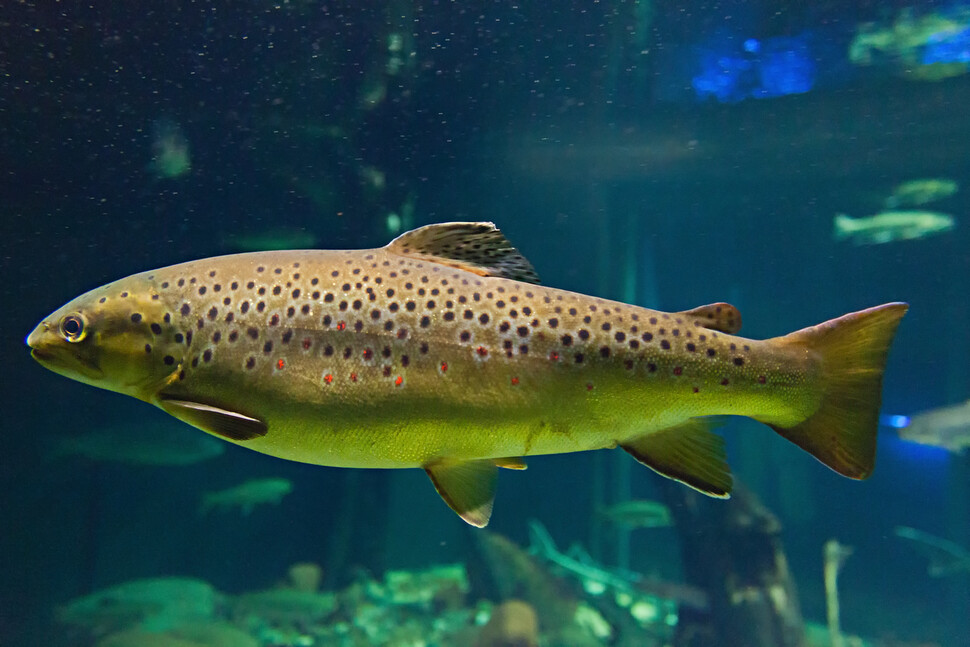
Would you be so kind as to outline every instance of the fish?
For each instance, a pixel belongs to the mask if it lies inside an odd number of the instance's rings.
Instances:
[[[214,508],[223,508],[238,507],[244,515],[250,514],[255,506],[263,504],[279,504],[283,498],[293,490],[293,485],[291,481],[281,478],[251,479],[235,486],[220,491],[206,493],[203,497],[199,508],[200,514],[206,514]]]
[[[189,142],[181,126],[176,122],[168,118],[161,118],[154,121],[152,125],[152,159],[149,165],[149,170],[159,179],[174,179],[185,175],[191,171],[191,155]]]
[[[53,454],[57,457],[80,456],[94,461],[153,466],[182,466],[195,464],[218,457],[225,452],[226,445],[211,436],[200,434],[194,429],[179,422],[169,419],[165,421],[148,421],[121,423],[85,430],[56,438]]]
[[[890,343],[909,305],[890,302],[763,342],[739,337],[740,312],[725,302],[669,313],[539,285],[533,266],[491,222],[431,224],[405,233],[378,249],[258,252],[204,259],[135,274],[82,294],[44,318],[26,338],[32,357],[50,370],[80,382],[139,398],[202,430],[236,444],[284,459],[339,468],[422,468],[445,503],[470,525],[484,528],[492,514],[498,468],[525,470],[524,457],[620,447],[642,464],[713,497],[728,497],[733,483],[722,437],[710,431],[716,416],[739,415],[760,420],[843,476],[861,480],[873,473],[882,377]]]
[[[970,400],[960,404],[932,409],[917,414],[908,419],[903,417],[908,423],[898,428],[898,434],[901,439],[915,443],[943,448],[953,453],[959,454],[970,448]]]
[[[956,181],[944,178],[912,179],[896,186],[891,194],[885,201],[885,208],[894,209],[901,207],[907,207],[920,206],[950,197],[958,191],[959,186]]]
[[[648,500],[629,500],[601,508],[598,512],[602,516],[617,524],[633,528],[650,528],[669,527],[673,525],[669,507],[659,502]]]
[[[929,559],[928,574],[932,577],[946,577],[963,573],[970,574],[970,551],[955,543],[935,536],[920,530],[904,526],[898,526],[893,530],[896,536],[909,542],[917,550],[922,553]]]
[[[871,245],[918,239],[950,231],[955,227],[955,220],[951,215],[932,211],[884,211],[875,215],[861,218],[852,218],[844,214],[837,214],[834,218],[834,237],[836,241],[850,240],[856,245]]]
[[[111,628],[118,629],[136,626],[151,631],[165,631],[185,622],[211,619],[214,615],[219,595],[211,585],[199,579],[175,577],[161,577],[129,581],[76,598],[71,600],[56,613],[58,621],[69,626],[90,628],[105,631]]]
[[[289,227],[275,227],[262,232],[249,234],[234,234],[223,237],[222,242],[225,247],[232,250],[245,252],[256,251],[267,251],[287,249],[305,249],[310,248],[317,244],[317,237],[311,232],[303,228]]]

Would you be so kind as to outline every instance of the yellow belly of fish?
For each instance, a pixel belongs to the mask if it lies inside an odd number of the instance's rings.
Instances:
[[[248,448],[285,459],[328,466],[363,468],[418,468],[442,459],[466,460],[564,453],[609,448],[654,431],[670,428],[697,416],[737,414],[784,421],[800,419],[805,413],[793,410],[793,403],[811,407],[810,397],[792,399],[788,393],[775,396],[739,387],[728,390],[707,387],[696,393],[676,380],[660,379],[649,381],[623,374],[623,370],[606,363],[580,371],[565,366],[543,371],[499,364],[492,367],[451,365],[452,378],[443,378],[432,366],[423,371],[411,369],[402,387],[387,389],[395,377],[384,379],[383,390],[368,390],[363,383],[356,394],[351,387],[328,399],[326,386],[309,385],[280,392],[256,388],[231,388],[213,395],[217,400],[245,410],[248,402],[260,402],[255,413],[269,425],[265,436],[237,443]],[[246,398],[234,405],[238,393],[246,393]],[[380,378],[364,374],[360,380]]]

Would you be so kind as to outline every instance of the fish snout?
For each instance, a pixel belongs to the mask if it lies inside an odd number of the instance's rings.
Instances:
[[[48,336],[51,326],[46,320],[38,324],[27,336],[25,340],[26,343],[33,351],[42,350],[44,343],[44,339]]]

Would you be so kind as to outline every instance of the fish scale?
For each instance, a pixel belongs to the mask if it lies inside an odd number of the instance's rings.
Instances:
[[[731,483],[721,440],[703,417],[738,413],[768,424],[843,474],[863,478],[870,470],[875,447],[870,418],[877,414],[882,363],[905,304],[888,304],[768,341],[737,338],[741,315],[731,305],[718,303],[679,313],[666,313],[538,285],[533,268],[490,223],[451,223],[415,229],[380,249],[341,251],[287,251],[241,254],[190,262],[128,277],[81,296],[51,315],[27,338],[37,359],[59,373],[147,400],[182,420],[237,444],[290,460],[343,467],[424,467],[444,500],[470,524],[485,525],[491,512],[496,467],[523,468],[520,457],[620,446],[649,467],[715,496],[727,496]],[[826,430],[837,422],[851,432],[833,435],[807,424],[820,416]],[[861,414],[849,410],[861,398],[875,402]],[[89,338],[70,340],[76,323]],[[847,390],[845,403],[830,385]],[[846,370],[832,368],[837,359],[850,365]],[[859,366],[876,367],[862,379]]]
[[[452,406],[480,408],[482,416],[501,414],[540,418],[564,431],[587,421],[577,409],[602,410],[597,417],[610,420],[609,437],[599,441],[603,447],[643,432],[645,415],[654,403],[637,399],[617,411],[613,405],[617,396],[624,398],[644,380],[696,395],[717,380],[709,401],[732,395],[770,374],[777,393],[798,382],[798,372],[758,361],[757,342],[738,344],[700,327],[701,319],[658,312],[544,287],[520,284],[409,259],[389,259],[386,251],[370,250],[349,254],[295,252],[232,256],[152,274],[183,343],[168,352],[182,369],[168,393],[175,398],[198,392],[196,382],[220,383],[244,371],[246,391],[282,392],[283,399],[329,407],[348,406],[352,424],[361,424],[361,406],[372,406],[372,417],[395,417],[395,403],[414,392],[432,392]],[[535,437],[476,450],[484,457],[554,453],[570,440],[551,434],[536,445]],[[440,426],[436,442],[418,441],[421,452],[405,467],[420,466],[442,453],[435,445],[448,442],[453,431]],[[370,466],[376,458],[370,453],[347,466]],[[629,430],[629,408],[642,407]]]

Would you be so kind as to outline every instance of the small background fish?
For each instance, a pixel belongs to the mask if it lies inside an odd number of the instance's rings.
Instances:
[[[170,420],[151,416],[146,419],[115,423],[62,435],[53,439],[52,456],[57,457],[81,456],[90,460],[122,463],[131,465],[176,466],[190,465],[215,458],[225,453],[226,445],[209,436],[198,434],[193,428],[183,424],[175,424]]]
[[[203,495],[199,508],[199,513],[204,515],[217,508],[238,508],[243,515],[249,515],[256,506],[267,504],[278,505],[286,495],[294,489],[291,480],[279,478],[250,479],[238,485],[219,491],[209,492]]]
[[[669,527],[673,523],[669,508],[661,502],[646,500],[631,500],[617,503],[600,509],[599,514],[614,523],[633,528],[650,528]]]

